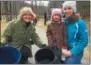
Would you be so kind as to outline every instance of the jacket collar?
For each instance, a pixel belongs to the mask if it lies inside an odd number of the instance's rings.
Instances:
[[[61,22],[56,22],[52,21],[52,23],[56,23],[61,24]]]
[[[80,18],[75,14],[73,13],[70,17],[65,19],[66,22],[69,23],[73,23],[78,22],[76,21]]]
[[[20,24],[23,28],[27,28],[26,23],[24,20],[20,20]],[[32,23],[30,21],[28,28],[30,28]]]

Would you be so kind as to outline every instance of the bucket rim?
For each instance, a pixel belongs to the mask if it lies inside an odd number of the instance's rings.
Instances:
[[[15,64],[19,63],[19,62],[21,59],[21,55],[20,51],[16,48],[11,46],[3,46],[5,47],[0,47],[1,48],[11,48],[18,52],[19,54],[19,58],[16,62],[12,63]]]
[[[52,62],[56,60],[56,56],[52,49],[48,47],[44,47],[46,48],[42,48],[37,51],[34,56],[36,59],[36,53],[44,49],[47,49],[52,51],[55,59],[53,59],[53,61],[50,61],[49,64],[53,63]]]

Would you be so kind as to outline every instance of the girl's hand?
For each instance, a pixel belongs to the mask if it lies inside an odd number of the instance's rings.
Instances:
[[[71,52],[66,49],[62,49],[62,54],[66,57],[67,57],[71,56]]]

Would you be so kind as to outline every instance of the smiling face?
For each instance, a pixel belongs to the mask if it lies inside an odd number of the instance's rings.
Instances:
[[[52,18],[55,22],[59,22],[60,20],[60,15],[58,14],[54,14],[52,17]]]
[[[71,7],[66,7],[65,6],[64,11],[66,18],[69,18],[73,13],[73,11]]]
[[[23,20],[27,23],[28,23],[33,19],[33,15],[31,13],[27,12],[28,13],[25,13],[22,17]]]

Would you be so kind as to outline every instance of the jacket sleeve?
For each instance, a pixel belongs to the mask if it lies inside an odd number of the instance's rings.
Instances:
[[[66,28],[64,22],[63,24],[63,30],[62,28],[63,32],[62,30],[63,41],[63,45],[67,46],[67,45],[66,41],[67,43],[66,39]]]
[[[10,23],[5,30],[2,36],[1,43],[5,43],[3,44],[7,43],[12,40],[12,34],[13,30],[12,32],[13,28],[12,30],[13,26],[13,25],[14,24]]]
[[[32,40],[37,46],[41,48],[43,44],[42,43],[42,42],[39,37],[35,30],[35,28],[33,28],[32,31],[32,37],[31,35]]]
[[[87,45],[88,43],[88,34],[86,26],[86,23],[82,20],[78,23],[79,25],[79,32],[78,30],[79,37],[78,41],[75,43],[77,44],[74,48],[70,50],[72,54],[73,55],[80,54],[78,53],[82,52]]]
[[[50,47],[53,43],[52,35],[50,29],[50,27],[48,26],[46,34],[48,40],[48,44]]]

